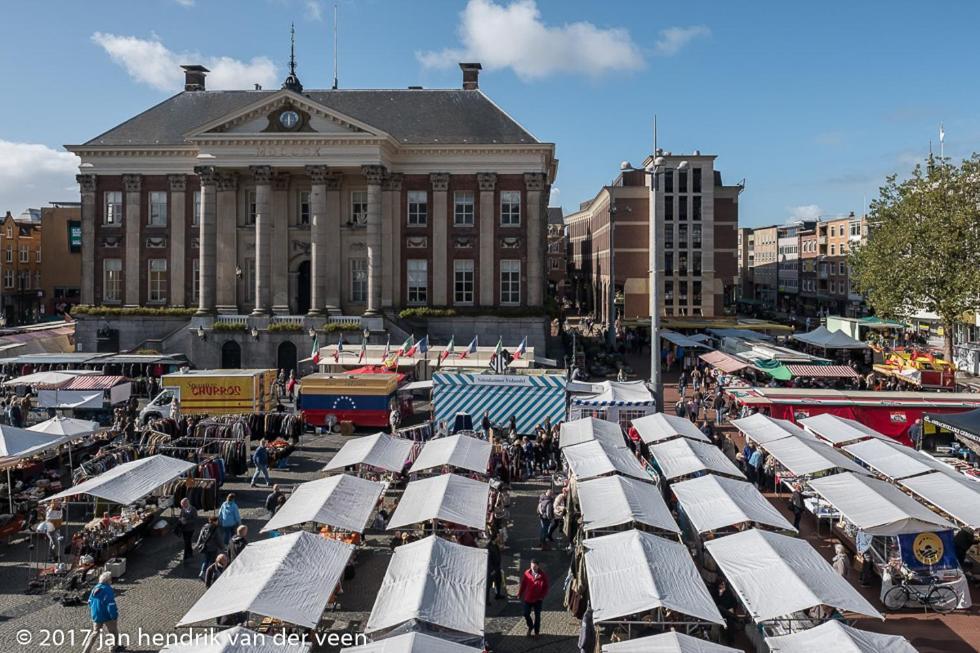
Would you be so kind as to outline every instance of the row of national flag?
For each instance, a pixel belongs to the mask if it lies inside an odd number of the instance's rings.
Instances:
[[[427,354],[430,348],[427,334],[420,341],[415,341],[414,336],[410,335],[406,340],[395,352],[391,351],[390,335],[382,357],[383,365],[390,368],[396,367],[398,358],[403,357],[413,357],[418,353]],[[477,352],[478,346],[478,336],[474,336],[468,346],[457,354],[455,350],[455,340],[453,336],[444,350],[439,357],[439,363],[443,362],[450,356],[455,356],[461,360]],[[511,355],[511,362],[521,359],[526,353],[527,340],[526,335],[517,348]],[[320,355],[318,338],[315,334],[313,341],[311,358],[314,365],[320,364]],[[339,362],[340,358],[344,351],[343,337],[340,337],[333,355],[335,362]],[[366,357],[367,351],[366,341],[362,340],[358,357],[358,363],[363,362]],[[502,337],[498,341],[492,360],[497,361],[503,353]]]

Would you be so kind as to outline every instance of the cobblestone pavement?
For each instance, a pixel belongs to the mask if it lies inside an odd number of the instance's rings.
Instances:
[[[562,609],[561,588],[569,560],[564,550],[540,551],[537,547],[536,497],[547,485],[543,479],[514,486],[513,526],[504,558],[509,600],[487,602],[486,637],[493,651],[505,653],[574,651],[579,622]],[[185,565],[180,561],[181,541],[169,535],[146,538],[138,549],[128,555],[127,574],[114,584],[118,594],[121,631],[129,636],[129,651],[157,651],[160,647],[141,634],[176,633],[174,625],[204,592],[203,583],[197,579],[197,565]],[[79,652],[84,629],[89,627],[87,606],[65,607],[55,602],[55,592],[37,595],[24,594],[28,581],[29,539],[16,537],[10,544],[0,544],[0,653],[23,651]],[[360,632],[365,624],[390,558],[386,536],[371,536],[359,554],[355,578],[346,583],[339,610],[327,614],[329,627],[334,631]],[[550,577],[554,588],[545,602],[540,639],[527,638],[519,600],[515,599],[519,576],[532,556],[539,558]],[[321,477],[320,469],[346,440],[340,435],[319,436],[305,434],[299,451],[292,456],[290,470],[271,470],[273,481],[287,486]],[[247,479],[226,483],[221,492],[235,491],[253,542],[267,519],[262,505],[267,489],[249,487]],[[31,643],[23,644],[23,638],[22,630],[31,634]],[[72,631],[77,641],[71,646]],[[330,653],[338,648],[322,648]]]

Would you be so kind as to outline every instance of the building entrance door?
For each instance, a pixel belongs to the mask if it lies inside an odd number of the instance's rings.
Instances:
[[[277,370],[295,371],[297,367],[297,350],[295,344],[289,341],[285,341],[278,346],[277,355]]]
[[[295,303],[297,308],[297,314],[301,315],[305,314],[310,310],[311,276],[311,267],[309,261],[302,261],[297,270],[297,280],[296,289],[297,295],[295,299]]]
[[[230,340],[223,344],[221,352],[221,369],[239,369],[242,367],[241,362],[241,347],[237,342]]]

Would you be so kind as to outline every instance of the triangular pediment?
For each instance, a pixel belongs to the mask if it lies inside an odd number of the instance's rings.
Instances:
[[[388,134],[379,129],[318,103],[303,95],[287,90],[282,90],[273,94],[264,96],[258,101],[213,120],[195,129],[186,135],[187,140],[226,136],[265,136],[288,135],[358,136],[388,138]]]

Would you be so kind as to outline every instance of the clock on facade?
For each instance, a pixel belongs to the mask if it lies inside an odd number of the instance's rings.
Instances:
[[[295,111],[291,110],[287,110],[279,113],[279,122],[282,127],[286,129],[293,129],[299,124],[300,118],[299,114]]]

